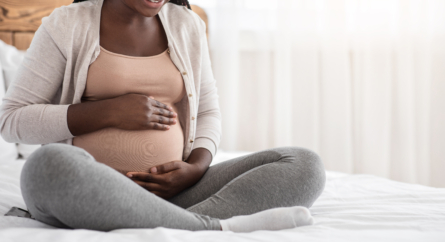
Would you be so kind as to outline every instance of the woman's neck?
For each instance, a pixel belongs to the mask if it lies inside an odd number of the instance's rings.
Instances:
[[[125,0],[104,0],[102,8],[102,12],[100,26],[100,45],[111,52],[132,56],[152,56],[162,53],[168,46],[168,40],[160,19],[156,14],[151,13],[145,14],[140,14],[142,10],[138,12],[136,8],[141,7],[136,5],[134,6],[125,4]]]

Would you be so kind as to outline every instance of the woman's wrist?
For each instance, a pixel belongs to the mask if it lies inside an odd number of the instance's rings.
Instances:
[[[108,100],[95,101],[76,104],[72,104],[68,107],[68,111],[67,116],[68,127],[70,131],[73,136],[77,136],[96,131],[105,128],[114,126],[116,122],[113,117],[113,109],[112,111],[113,104],[111,100],[107,99]]]
[[[104,128],[113,127],[117,127],[120,123],[119,117],[117,115],[113,115],[116,113],[116,109],[115,100],[113,99],[104,99],[106,100],[102,100],[103,108],[101,113],[102,119],[101,117],[102,126],[104,126]]]
[[[197,148],[193,150],[192,149],[191,155],[190,153],[188,160],[187,158],[186,162],[195,166],[197,170],[198,171],[203,174],[206,172],[212,160],[212,155],[210,151],[204,148]]]

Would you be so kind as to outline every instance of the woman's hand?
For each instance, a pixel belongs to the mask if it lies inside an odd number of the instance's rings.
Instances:
[[[111,104],[109,108],[111,113],[112,127],[127,130],[144,130],[149,129],[164,130],[168,130],[172,124],[176,124],[176,119],[177,115],[173,110],[173,109],[165,104],[153,99],[153,97],[139,94],[126,94],[109,100]]]
[[[198,165],[192,164],[182,161],[173,161],[151,168],[150,173],[142,172],[128,172],[127,175],[129,177],[139,185],[147,190],[164,199],[168,199],[183,191],[185,189],[197,183],[201,178],[205,172],[200,169]]]

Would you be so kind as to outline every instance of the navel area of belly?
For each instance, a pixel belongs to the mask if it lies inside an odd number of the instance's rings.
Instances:
[[[181,160],[183,143],[182,132],[179,125],[173,125],[171,129],[167,131],[159,130],[142,130],[132,131],[113,128],[108,128],[78,137],[76,144],[88,151],[97,161],[105,164],[117,170],[122,173],[130,171],[147,172],[151,167],[166,163],[175,160]]]

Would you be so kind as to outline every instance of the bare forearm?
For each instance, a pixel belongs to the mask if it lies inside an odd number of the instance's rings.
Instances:
[[[110,100],[102,100],[100,101],[96,101],[88,102],[77,104],[73,104],[69,106],[67,116],[68,127],[70,131],[74,136],[78,136],[84,134],[90,133],[98,130],[112,126],[111,114],[109,108],[111,104]]]
[[[170,126],[175,124],[177,115],[172,108],[165,104],[144,95],[130,93],[113,98],[97,101],[87,102],[79,104],[74,104],[69,106],[67,115],[68,121],[68,127],[72,135],[76,136],[96,131],[104,128],[111,127],[127,130],[146,130],[150,129],[163,130],[169,130]]]
[[[210,151],[204,148],[199,148],[192,150],[192,151],[187,161],[188,163],[196,166],[200,172],[200,173],[204,174],[208,168],[212,160],[212,155]]]

